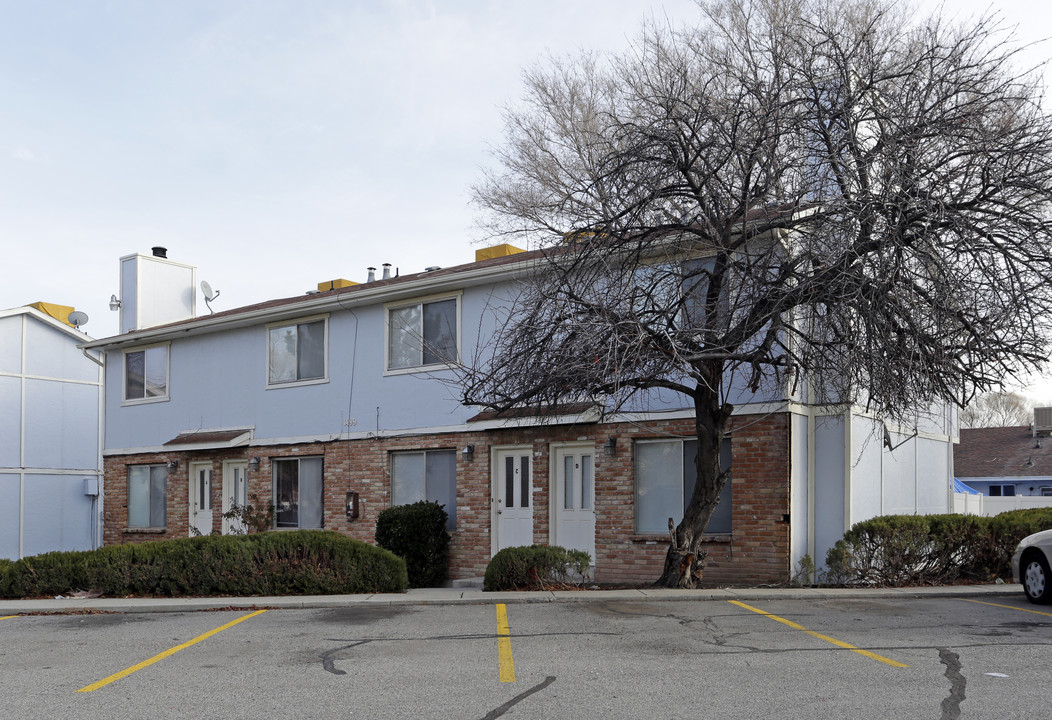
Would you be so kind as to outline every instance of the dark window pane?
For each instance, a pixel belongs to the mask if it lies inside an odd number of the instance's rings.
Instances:
[[[145,380],[145,353],[141,351],[128,353],[125,355],[126,367],[125,377],[126,377],[125,399],[140,399],[144,398]]]
[[[531,479],[529,469],[529,457],[520,457],[520,479],[521,501],[520,506],[524,508],[530,507],[530,495]]]
[[[456,307],[458,302],[454,299],[423,304],[423,365],[453,362],[457,361],[456,346]]]
[[[293,460],[273,460],[275,483],[276,511],[276,527],[298,527],[298,513],[299,491],[297,479],[297,461]]]
[[[325,365],[324,349],[325,321],[319,321],[298,325],[298,380],[323,378]]]
[[[150,467],[150,527],[166,527],[166,491],[167,469],[163,464]]]
[[[514,465],[514,458],[508,456],[505,460],[505,502],[507,507],[515,507]]]
[[[448,516],[447,529],[452,531],[456,526],[456,450],[444,450],[442,451],[430,451],[426,452],[425,469],[425,479],[427,500],[443,505]]]

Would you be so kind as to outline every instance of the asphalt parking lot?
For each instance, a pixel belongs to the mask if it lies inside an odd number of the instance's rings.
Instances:
[[[1052,645],[1052,607],[1033,607],[1019,596],[986,599],[889,597],[642,602],[622,599],[563,604],[365,605],[323,609],[283,609],[133,614],[18,615],[0,620],[0,681],[5,717],[296,718],[342,717],[381,718],[709,718],[1048,718],[1052,701],[1049,652]]]

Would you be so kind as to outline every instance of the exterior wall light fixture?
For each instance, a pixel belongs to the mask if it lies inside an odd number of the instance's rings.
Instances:
[[[610,436],[603,446],[605,456],[613,456],[616,454],[617,442],[617,438],[613,436]]]

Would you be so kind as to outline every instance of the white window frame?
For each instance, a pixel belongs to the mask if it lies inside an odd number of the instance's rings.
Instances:
[[[121,361],[121,389],[122,405],[134,405],[168,401],[170,397],[170,384],[171,380],[170,373],[170,342],[126,349],[122,352]],[[163,347],[165,358],[165,377],[164,394],[151,397],[145,396],[145,379],[146,373],[145,360],[147,351]],[[144,354],[144,397],[138,398],[128,398],[128,356],[140,352]]]
[[[329,353],[329,314],[308,317],[270,323],[265,326],[265,341],[264,345],[265,361],[265,386],[266,390],[321,384],[329,382],[329,365],[328,361]],[[323,373],[321,377],[274,382],[271,381],[271,331],[277,329],[310,324],[319,321],[323,321],[323,338],[322,349]]]
[[[1017,490],[1018,489],[1015,483],[992,483],[988,486],[987,495],[991,497],[1014,497],[1018,495]],[[993,495],[993,487],[997,487],[1000,491],[998,495]],[[1011,493],[1007,494],[1003,491],[1007,488],[1011,488]]]
[[[459,364],[461,356],[462,320],[462,291],[451,293],[445,293],[415,298],[411,300],[394,302],[384,304],[384,375],[396,375],[417,373],[452,367]],[[456,324],[455,351],[456,357],[453,362],[442,362],[403,368],[391,368],[390,350],[391,346],[391,312],[407,307],[420,306],[422,318],[424,305],[448,300],[456,300],[455,314]]]

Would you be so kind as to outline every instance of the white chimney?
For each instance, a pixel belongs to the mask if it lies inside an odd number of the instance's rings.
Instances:
[[[120,258],[120,332],[124,333],[196,317],[196,270],[194,266],[177,263],[167,259],[165,247],[154,247],[151,255],[135,254]]]

